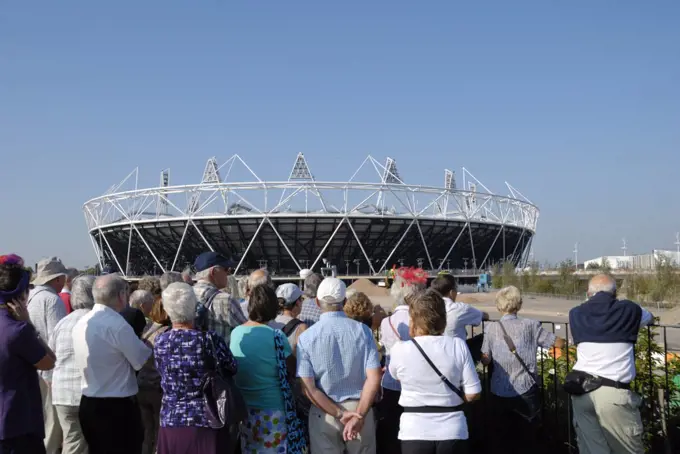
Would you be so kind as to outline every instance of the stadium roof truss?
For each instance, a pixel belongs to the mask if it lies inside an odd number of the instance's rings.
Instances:
[[[152,263],[144,265],[162,272],[181,268],[193,259],[182,251],[189,246],[193,250],[216,250],[210,235],[206,235],[206,226],[233,219],[237,224],[213,228],[240,230],[229,237],[230,253],[240,257],[239,269],[245,269],[245,258],[252,249],[276,248],[296,269],[319,267],[338,231],[342,229],[358,246],[351,261],[363,260],[372,274],[379,274],[397,259],[396,251],[408,241],[422,241],[423,257],[418,260],[429,270],[442,270],[458,241],[469,241],[472,256],[465,259],[475,268],[487,267],[490,252],[503,239],[503,256],[520,264],[527,259],[539,215],[539,209],[519,191],[507,182],[508,196],[496,195],[463,167],[461,188],[457,188],[455,172],[445,169],[443,187],[413,185],[403,182],[393,158],[387,158],[384,166],[369,154],[347,182],[319,181],[314,177],[303,154],[298,153],[287,181],[263,181],[239,155],[234,155],[220,166],[214,157],[207,160],[201,183],[189,185],[170,185],[170,170],[162,170],[159,188],[138,189],[138,169],[133,170],[125,179],[102,195],[85,203],[83,209],[92,244],[101,266],[112,262],[125,275],[133,275],[139,248],[146,248]],[[315,226],[305,228],[309,238],[323,247],[311,247],[301,260],[297,251],[305,245],[290,247],[291,243],[304,236],[297,220],[306,220]],[[485,251],[476,247],[473,229],[494,226]],[[520,236],[512,251],[505,251],[505,232],[511,230]],[[387,219],[403,227],[371,231],[372,225]],[[249,176],[249,181],[230,181],[237,166]],[[278,239],[279,244],[268,243],[259,236],[265,229]],[[159,223],[175,226],[164,233],[157,229]],[[442,227],[454,222],[460,227],[456,230],[446,230]],[[380,259],[368,253],[377,247],[382,251]],[[127,251],[121,254],[120,243],[127,239]],[[366,181],[365,173],[372,174],[375,181]],[[250,224],[250,231],[241,231],[242,225]],[[326,231],[317,232],[317,225],[323,225]],[[123,189],[134,184],[134,189]],[[113,238],[118,246],[112,247]]]

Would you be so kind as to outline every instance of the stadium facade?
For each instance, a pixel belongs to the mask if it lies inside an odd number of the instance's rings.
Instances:
[[[509,260],[520,267],[526,264],[539,217],[539,209],[507,182],[508,196],[493,194],[465,168],[462,172],[462,187],[458,187],[455,173],[445,169],[443,187],[416,185],[403,182],[393,158],[382,164],[369,155],[348,181],[316,180],[303,154],[298,154],[287,181],[264,181],[236,154],[220,165],[214,157],[208,160],[200,184],[171,185],[169,170],[163,170],[159,187],[143,189],[137,187],[138,169],[103,195],[86,202],[83,207],[90,238],[100,266],[111,268],[129,277],[185,269],[202,251],[215,250],[236,257],[239,262],[236,272],[241,274],[264,266],[278,276],[297,276],[300,270],[307,268],[317,271],[326,266],[335,266],[340,275],[382,275],[394,265],[419,266],[434,273],[443,269],[467,271],[487,268],[496,263]],[[247,178],[235,178],[237,166],[247,174]],[[123,190],[133,183],[135,188]]]

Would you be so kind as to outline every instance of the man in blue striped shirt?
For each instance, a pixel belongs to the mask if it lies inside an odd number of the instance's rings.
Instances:
[[[300,335],[297,345],[297,373],[304,385],[305,393],[313,404],[309,417],[310,447],[312,452],[362,454],[374,454],[376,450],[375,425],[372,406],[380,386],[381,374],[379,356],[370,328],[345,316],[343,308],[346,298],[346,285],[338,278],[325,278],[317,289],[316,303],[322,311],[319,321]]]

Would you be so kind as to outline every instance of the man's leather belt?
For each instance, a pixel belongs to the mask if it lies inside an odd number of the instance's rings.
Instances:
[[[618,382],[613,380],[598,376],[598,377],[601,381],[602,386],[615,388],[618,389],[630,390],[630,383],[628,383]]]

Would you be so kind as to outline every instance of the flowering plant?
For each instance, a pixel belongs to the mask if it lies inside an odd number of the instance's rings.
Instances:
[[[397,270],[397,275],[402,279],[401,286],[419,284],[426,285],[428,276],[427,272],[421,268],[407,267],[402,267]]]

